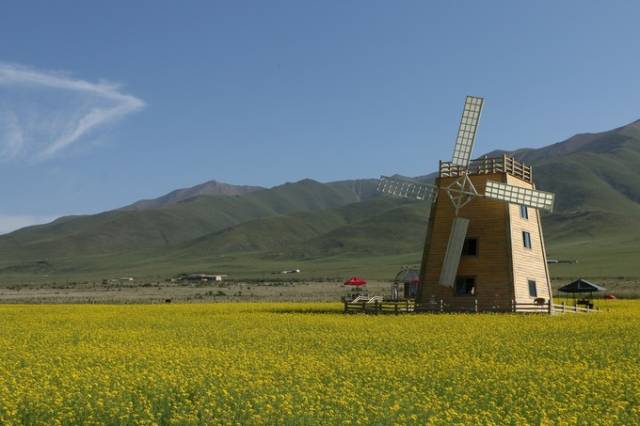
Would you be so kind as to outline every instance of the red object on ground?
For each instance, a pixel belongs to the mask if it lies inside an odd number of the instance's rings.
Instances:
[[[615,295],[611,294],[608,294],[604,297],[607,299],[617,299]]]
[[[344,285],[346,285],[360,286],[368,284],[367,283],[367,281],[359,277],[355,276],[344,282]]]

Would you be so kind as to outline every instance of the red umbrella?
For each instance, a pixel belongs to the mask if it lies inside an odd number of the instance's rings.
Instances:
[[[355,276],[344,282],[344,286],[345,285],[362,286],[367,284],[367,281],[359,277]]]

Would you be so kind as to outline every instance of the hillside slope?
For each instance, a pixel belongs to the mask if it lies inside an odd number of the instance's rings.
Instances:
[[[358,235],[369,249],[372,236],[382,230],[375,225],[391,226],[393,233],[396,229],[395,220],[401,218],[400,212],[408,210],[413,212],[417,210],[419,218],[415,222],[421,224],[418,235],[425,232],[426,218],[426,205],[422,203],[388,198],[376,198],[337,208],[274,216],[248,221],[196,239],[183,244],[178,248],[182,255],[195,256],[204,252],[206,256],[245,252],[264,252],[268,258],[295,258],[318,257],[335,254],[336,251],[359,251],[362,247],[348,243]],[[389,244],[384,255],[399,247]],[[405,250],[408,242],[402,239],[399,246]],[[413,225],[414,220],[408,222]]]

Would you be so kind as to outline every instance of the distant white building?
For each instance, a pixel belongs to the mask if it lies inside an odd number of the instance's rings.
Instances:
[[[190,274],[185,277],[185,279],[190,282],[221,282],[228,275],[218,274]]]

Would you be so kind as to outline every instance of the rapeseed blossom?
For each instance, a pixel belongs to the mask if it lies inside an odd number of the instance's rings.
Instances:
[[[172,425],[245,424],[640,424],[640,301],[610,301],[605,312],[590,315],[438,314],[394,316],[342,315],[337,305],[321,304],[63,305],[0,305],[0,425],[27,424],[167,424]]]

